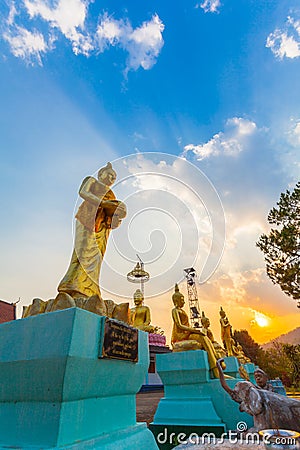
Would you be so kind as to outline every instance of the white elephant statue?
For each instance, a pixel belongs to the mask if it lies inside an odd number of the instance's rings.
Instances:
[[[221,385],[234,401],[240,404],[239,408],[241,412],[245,412],[252,416],[254,420],[254,427],[255,431],[278,428],[300,432],[300,401],[283,396],[267,390],[261,389],[248,381],[243,381],[237,382],[233,389],[228,386],[221,365],[223,359],[218,359],[217,364]]]

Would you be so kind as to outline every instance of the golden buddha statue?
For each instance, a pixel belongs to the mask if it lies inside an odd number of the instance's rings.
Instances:
[[[172,310],[173,326],[171,342],[173,347],[173,352],[192,350],[201,349],[207,352],[210,369],[215,378],[219,378],[219,373],[216,365],[217,357],[216,353],[211,341],[206,334],[206,330],[202,330],[190,327],[188,316],[186,312],[182,309],[185,303],[183,294],[179,292],[177,283],[175,286],[175,292],[172,297],[173,302],[175,307]]]
[[[252,361],[245,355],[242,347],[239,343],[235,341],[232,335],[232,326],[231,326],[224,310],[220,306],[220,312],[221,336],[224,346],[226,350],[227,356],[235,356],[241,364],[246,364]]]
[[[210,327],[210,321],[208,317],[206,317],[204,311],[202,311],[201,321],[202,327],[206,330],[207,334],[207,336],[210,340],[212,343],[216,353],[218,359],[226,357],[226,352],[224,348],[216,341],[215,340],[212,332],[209,327]]]
[[[112,300],[102,300],[99,284],[100,271],[110,232],[121,224],[122,219],[126,216],[126,205],[122,202],[117,200],[111,188],[116,179],[116,172],[112,169],[112,165],[109,161],[106,166],[101,168],[98,173],[97,179],[91,176],[85,178],[80,186],[79,194],[83,201],[79,207],[76,216],[76,223],[74,247],[70,263],[66,273],[59,284],[57,297],[46,301],[36,298],[29,307],[24,308],[23,317],[64,309],[76,306],[100,315],[106,315],[128,323],[129,317],[129,303],[115,305]]]
[[[116,179],[116,173],[113,169],[110,162],[105,167],[101,168],[98,173],[98,179],[89,176],[84,179],[79,190],[79,194],[83,201],[78,210],[76,217],[75,244],[69,267],[65,275],[59,284],[58,289],[58,293],[68,293],[73,299],[81,297],[87,298],[95,295],[101,299],[99,284],[100,271],[106,248],[108,239],[111,229],[117,228],[120,224],[122,219],[126,216],[126,208],[125,204],[117,200],[113,192],[110,188]]]
[[[238,360],[241,364],[251,363],[251,359],[246,356],[241,345],[233,340],[232,348],[233,352],[233,354]]]
[[[226,350],[227,356],[234,356],[232,346],[233,341],[232,334],[232,328],[231,324],[230,324],[225,312],[221,305],[219,313],[220,314],[221,334],[221,338],[224,346]]]
[[[135,307],[131,309],[130,320],[130,324],[134,327],[146,332],[150,333],[154,333],[157,328],[151,325],[151,317],[150,310],[148,306],[143,305],[144,296],[141,290],[137,289],[134,294],[134,301]]]

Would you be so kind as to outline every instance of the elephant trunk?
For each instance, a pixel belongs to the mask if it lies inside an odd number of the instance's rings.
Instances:
[[[225,361],[224,360],[223,358],[217,360],[217,367],[219,372],[219,376],[220,382],[224,390],[232,397],[233,391],[228,385],[225,380],[225,377],[222,368],[221,364]]]

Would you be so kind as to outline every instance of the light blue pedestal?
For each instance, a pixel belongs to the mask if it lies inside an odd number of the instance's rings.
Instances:
[[[150,427],[156,437],[161,433],[166,433],[168,442],[160,448],[172,448],[170,437],[171,433],[175,433],[172,444],[176,444],[176,435],[183,432],[187,435],[194,433],[201,435],[205,433],[213,433],[217,436],[221,436],[224,432],[237,429],[237,424],[242,421],[246,423],[249,428],[254,425],[252,417],[239,411],[239,405],[233,401],[221,386],[219,379],[209,379],[209,366],[206,352],[202,350],[191,351],[157,355],[157,370],[164,384],[165,397],[160,400],[153,422]],[[232,389],[237,382],[242,379],[227,379],[228,384]],[[235,368],[234,361],[230,361]]]
[[[252,363],[246,363],[244,366],[249,376],[250,381],[255,384],[256,384],[256,382],[254,376],[254,372],[257,367]]]
[[[226,368],[224,372],[227,375],[234,378],[240,378],[239,371],[240,364],[239,363],[236,357],[232,356],[228,357],[225,357],[224,359],[226,366]]]
[[[99,359],[98,355],[103,341],[105,318],[78,308],[70,309],[50,313],[2,324],[0,328],[0,448],[15,447],[24,449],[45,448],[58,449],[62,448],[85,449],[129,450],[136,448],[147,450],[158,449],[152,434],[145,425],[136,423],[136,415],[135,396],[142,384],[148,368],[149,360],[147,334],[139,331],[139,354],[137,363],[113,359]]]

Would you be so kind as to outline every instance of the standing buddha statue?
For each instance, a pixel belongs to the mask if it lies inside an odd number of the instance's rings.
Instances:
[[[230,324],[225,312],[221,305],[219,313],[220,314],[221,334],[221,338],[224,346],[226,350],[227,356],[234,356],[232,346],[233,341],[232,334],[232,328],[231,324]]]

